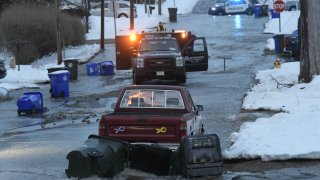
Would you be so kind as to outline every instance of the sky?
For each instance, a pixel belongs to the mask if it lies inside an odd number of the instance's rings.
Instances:
[[[307,84],[298,82],[299,69],[300,65],[299,62],[287,62],[281,64],[281,68],[269,69],[257,72],[256,77],[260,82],[254,85],[247,93],[243,101],[242,109],[253,110],[262,109],[280,112],[268,118],[260,118],[253,122],[246,122],[241,125],[239,132],[235,132],[231,134],[230,138],[233,143],[230,148],[226,149],[223,153],[224,158],[229,159],[243,158],[248,159],[259,158],[265,161],[276,160],[285,160],[295,158],[320,159],[320,122],[318,117],[320,117],[320,97],[319,93],[320,87],[320,76],[315,76],[312,82]],[[49,81],[46,68],[64,66],[56,64],[57,55],[54,53],[40,59],[31,65],[20,66],[20,71],[8,67],[10,57],[10,53],[1,52],[0,59],[5,59],[8,71],[7,75],[4,79],[0,79],[0,86],[9,90],[17,89],[25,87],[42,87],[38,83]],[[168,16],[167,7],[173,7],[173,1],[167,0],[163,6],[163,13],[162,17],[154,13],[152,15],[144,14],[144,7],[136,4],[139,18],[135,19],[135,31],[141,31],[147,29],[151,31],[156,27],[159,21],[168,22]],[[79,61],[86,62],[90,57],[99,52],[100,46],[96,44],[73,47],[69,47],[65,49],[66,58],[79,58]],[[299,11],[281,13],[281,19],[282,29],[281,33],[288,34],[296,30]],[[99,25],[100,21],[100,17],[93,17],[91,16],[89,20],[91,29],[87,35],[87,39],[99,39],[100,33]],[[199,0],[188,0],[188,4],[183,0],[175,0],[175,4],[178,8],[178,14],[187,14],[191,12],[193,6]],[[279,20],[269,18],[262,33],[279,34]],[[131,33],[128,26],[129,19],[122,18],[116,19],[117,35]],[[105,18],[106,26],[105,38],[114,38],[115,34],[113,20],[113,18]],[[266,47],[273,51],[274,47],[273,38],[266,40]]]

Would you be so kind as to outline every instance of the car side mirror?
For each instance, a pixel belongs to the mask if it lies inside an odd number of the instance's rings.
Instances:
[[[196,105],[197,109],[197,111],[203,111],[204,110],[203,105]]]

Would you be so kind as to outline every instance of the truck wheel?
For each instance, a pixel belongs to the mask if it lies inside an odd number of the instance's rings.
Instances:
[[[140,85],[142,82],[142,80],[138,77],[137,76],[133,71],[133,83],[136,85]]]
[[[186,83],[186,75],[184,75],[180,77],[177,79],[178,84],[179,83]]]
[[[121,14],[120,15],[119,13],[118,18],[122,18],[123,17],[128,18],[128,15],[127,15],[123,13]]]
[[[18,110],[17,112],[19,117],[21,114],[21,110]]]

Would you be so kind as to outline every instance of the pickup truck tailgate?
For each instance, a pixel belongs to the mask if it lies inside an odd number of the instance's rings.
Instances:
[[[151,116],[149,115],[145,117],[141,116],[142,115],[137,116],[131,115],[126,116],[125,114],[120,116],[109,116],[106,121],[105,126],[106,135],[110,137],[120,139],[125,141],[134,142],[179,142],[181,137],[180,136],[180,122],[183,121],[181,117],[166,115],[155,115]]]

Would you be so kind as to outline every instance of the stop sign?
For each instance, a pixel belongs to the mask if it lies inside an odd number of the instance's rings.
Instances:
[[[273,5],[273,8],[276,12],[280,12],[279,13],[285,10],[285,3],[281,0],[276,0]]]

